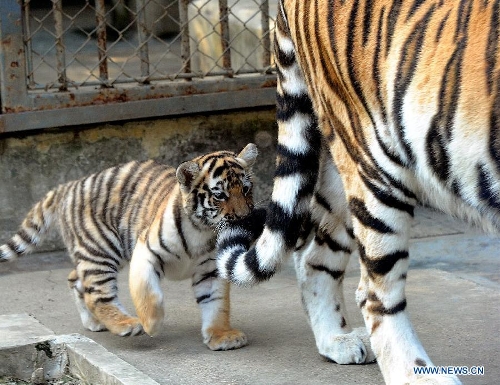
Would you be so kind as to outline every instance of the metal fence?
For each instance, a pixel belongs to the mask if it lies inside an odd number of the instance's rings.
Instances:
[[[277,0],[0,0],[0,50],[1,98],[0,133],[40,128],[159,116],[165,115],[268,105],[274,103],[275,78],[271,48],[272,33]]]

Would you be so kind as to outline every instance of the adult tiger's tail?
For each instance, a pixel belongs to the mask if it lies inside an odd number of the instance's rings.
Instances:
[[[0,246],[0,262],[3,262],[14,259],[21,255],[31,252],[39,243],[51,224],[57,207],[57,188],[46,194],[42,200],[35,204],[25,218],[16,234],[6,243]]]
[[[275,54],[279,81],[277,89],[277,118],[279,131],[278,135],[277,158],[272,197],[265,220],[265,227],[255,245],[250,248],[250,244],[259,234],[262,227],[264,216],[262,212],[255,211],[246,223],[232,225],[219,232],[217,245],[218,249],[218,267],[220,276],[238,285],[251,285],[270,278],[276,271],[285,257],[294,249],[304,220],[308,212],[309,205],[317,179],[321,146],[321,136],[311,100],[308,95],[308,91],[297,62],[295,49],[289,33],[285,16],[282,9],[278,14],[275,41]]]

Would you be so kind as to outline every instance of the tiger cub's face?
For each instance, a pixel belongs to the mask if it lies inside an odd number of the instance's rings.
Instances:
[[[223,151],[216,152],[201,156],[187,162],[182,163],[178,168],[176,173],[180,186],[185,212],[199,225],[214,227],[225,221],[241,218],[249,214],[253,207],[251,168],[254,163],[258,153],[257,148],[254,144],[248,144],[239,154]]]

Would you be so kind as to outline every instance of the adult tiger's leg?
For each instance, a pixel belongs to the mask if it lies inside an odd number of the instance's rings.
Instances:
[[[432,362],[426,353],[417,336],[408,317],[405,289],[409,260],[409,235],[414,203],[410,200],[404,200],[398,193],[398,188],[382,178],[378,179],[373,175],[361,177],[359,170],[343,178],[346,189],[349,208],[351,212],[355,236],[358,242],[362,275],[357,293],[358,304],[362,311],[373,349],[385,380],[387,384],[419,383],[440,384],[455,384],[460,383],[456,377],[436,376],[432,378],[414,374],[414,366],[432,366]]]
[[[372,362],[375,357],[370,347],[369,337],[364,327],[353,330],[349,324],[344,301],[343,285],[344,275],[350,257],[356,246],[348,213],[342,182],[329,154],[323,150],[318,182],[311,204],[310,232],[305,244],[301,245],[294,255],[295,266],[302,297],[302,301],[313,331],[319,353],[326,358],[340,364],[346,364]]]
[[[201,312],[202,324],[202,334],[204,343],[212,350],[227,350],[236,349],[247,345],[247,337],[242,331],[232,328],[230,324],[230,285],[228,281],[218,277],[215,258],[211,255],[201,260],[196,268],[192,278],[192,283],[195,297]]]

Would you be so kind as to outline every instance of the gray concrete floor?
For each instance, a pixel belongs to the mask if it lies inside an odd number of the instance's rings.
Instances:
[[[57,334],[82,333],[162,384],[383,384],[383,379],[376,364],[342,366],[326,362],[317,353],[313,337],[302,309],[293,269],[288,265],[272,280],[252,289],[234,288],[232,295],[233,325],[246,331],[250,344],[242,349],[226,352],[211,352],[201,341],[199,313],[194,300],[189,282],[164,282],[167,315],[163,332],[156,338],[145,336],[126,338],[116,337],[107,332],[93,333],[83,329],[65,281],[71,266],[64,252],[29,255],[12,263],[0,265],[0,314],[30,313]],[[485,376],[459,377],[464,384],[496,384],[500,375],[500,261],[497,257],[500,239],[485,235],[445,216],[426,210],[418,210],[412,235],[411,250],[411,267],[407,287],[408,307],[417,332],[435,365],[484,366]],[[345,280],[347,304],[352,326],[362,326],[362,318],[354,302],[354,292],[359,274],[357,261],[352,261]],[[120,293],[126,306],[132,311],[124,273],[120,282]]]

